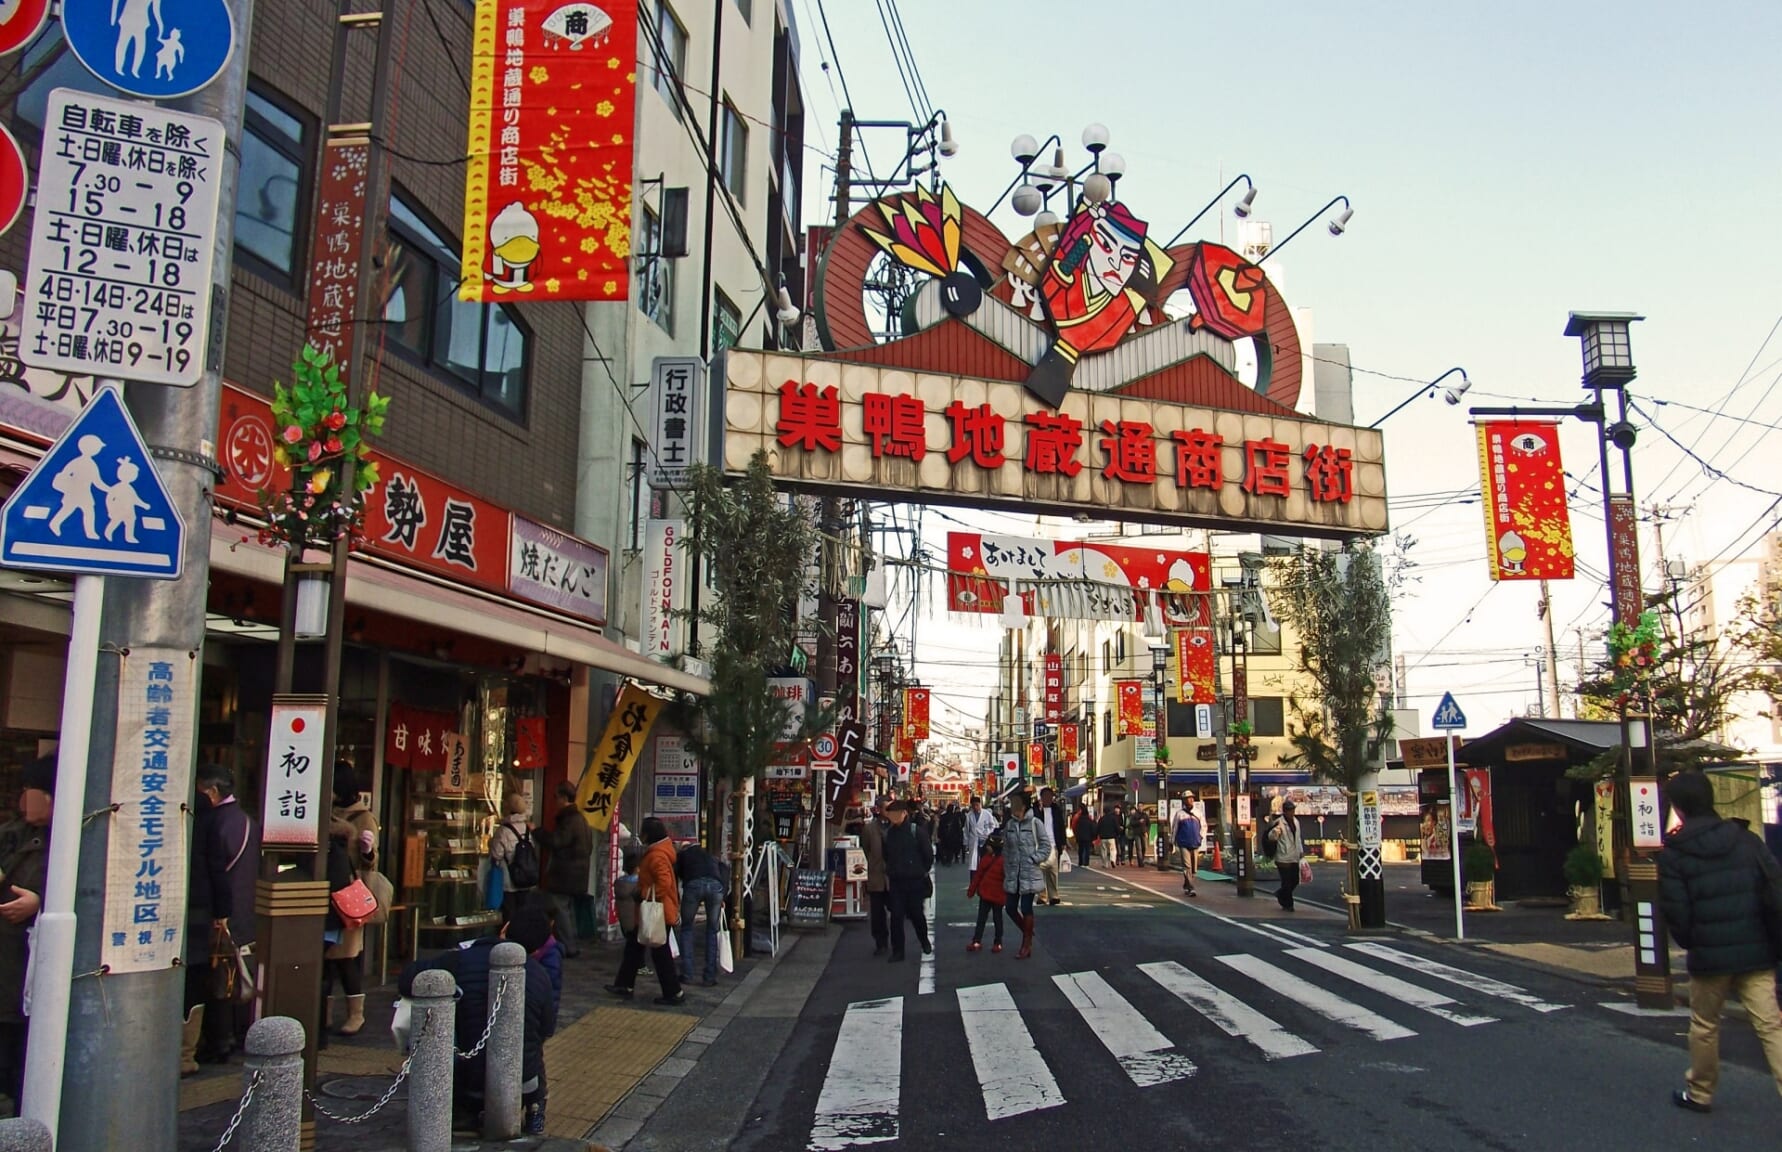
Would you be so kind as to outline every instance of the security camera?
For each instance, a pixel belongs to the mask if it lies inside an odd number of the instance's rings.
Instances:
[[[1469,391],[1472,385],[1470,380],[1466,380],[1457,388],[1448,388],[1444,390],[1443,395],[1447,404],[1451,406],[1458,406],[1463,396]]]
[[[1332,219],[1327,226],[1332,236],[1340,236],[1345,232],[1347,224],[1354,214],[1352,209],[1347,208],[1341,213]]]
[[[1607,433],[1612,443],[1618,448],[1624,451],[1630,450],[1637,441],[1637,427],[1628,421],[1618,421],[1607,428]]]
[[[1241,220],[1250,216],[1257,192],[1253,185],[1233,208],[1234,215]]]
[[[958,153],[959,147],[954,137],[950,122],[943,120],[941,124],[941,135],[938,150],[942,157],[953,157]]]

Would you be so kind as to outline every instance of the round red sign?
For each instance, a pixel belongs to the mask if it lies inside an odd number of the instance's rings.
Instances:
[[[4,126],[0,126],[0,235],[10,229],[17,220],[25,205],[29,190],[29,177],[24,156],[18,142]]]
[[[43,28],[48,19],[52,0],[0,0],[0,55],[13,52],[29,44]]]

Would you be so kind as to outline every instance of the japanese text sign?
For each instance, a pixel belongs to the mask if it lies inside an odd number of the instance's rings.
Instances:
[[[847,597],[837,601],[836,638],[836,669],[837,697],[843,711],[841,718],[844,722],[852,716],[858,692],[861,669],[859,659],[860,601]]]
[[[1103,393],[1071,392],[1054,412],[1018,384],[902,371],[823,359],[733,351],[726,357],[727,393],[724,467],[738,473],[762,450],[781,484],[900,494],[903,499],[956,501],[1049,514],[1141,515],[1154,522],[1262,530],[1293,526],[1300,534],[1340,538],[1382,533],[1387,527],[1382,439],[1377,432],[1292,417],[1245,414]]]
[[[609,563],[607,550],[514,514],[509,554],[508,591],[516,597],[550,607],[598,624],[606,623]]]
[[[1068,722],[1060,725],[1058,741],[1060,760],[1066,763],[1074,762],[1079,757],[1080,723]]]
[[[917,687],[904,689],[904,731],[911,741],[923,741],[930,738],[931,701],[931,693],[929,689]]]
[[[665,662],[681,654],[685,621],[675,614],[682,600],[682,558],[679,547],[685,535],[685,521],[678,519],[651,519],[646,522],[644,535],[641,652],[648,658]]]
[[[685,487],[692,464],[708,462],[705,447],[705,365],[698,357],[656,357],[652,364],[652,434],[648,469],[649,485],[654,488],[678,489]]]
[[[441,742],[443,752],[444,766],[438,790],[442,794],[463,794],[469,790],[471,770],[468,743],[462,734],[452,731],[443,734]]]
[[[1174,630],[1172,634],[1174,638],[1177,658],[1177,698],[1180,703],[1210,704],[1216,702],[1215,683],[1217,654],[1213,629],[1209,626]]]
[[[601,737],[577,785],[576,804],[596,831],[605,832],[616,814],[618,802],[650,731],[662,708],[662,701],[635,683],[627,683],[618,696]]]
[[[1632,821],[1632,842],[1635,850],[1655,850],[1663,847],[1663,827],[1658,780],[1650,777],[1633,777],[1629,783],[1630,806]]]
[[[1358,837],[1361,847],[1368,849],[1380,849],[1382,842],[1382,811],[1380,794],[1377,788],[1363,789],[1358,794]]]
[[[1043,662],[1043,674],[1042,697],[1044,718],[1047,722],[1054,723],[1062,720],[1064,691],[1063,687],[1062,656],[1057,653],[1046,653]]]
[[[113,973],[166,969],[181,960],[187,897],[188,861],[186,798],[190,796],[197,708],[197,666],[192,654],[182,649],[134,646],[121,659],[100,964]]]
[[[1208,553],[1148,547],[1142,548],[1097,541],[1069,541],[950,531],[948,535],[948,610],[965,613],[996,614],[1003,610],[1003,600],[1012,590],[1022,595],[1027,614],[1056,619],[1142,620],[1153,599],[1159,604],[1167,627],[1186,627],[1206,623],[1204,599],[1190,593],[1211,589]]]
[[[815,698],[815,683],[807,677],[769,677],[768,684],[772,695],[786,706],[781,734],[783,740],[795,740],[803,735],[807,709]]]
[[[309,341],[332,358],[344,382],[355,367],[350,354],[353,318],[358,314],[358,286],[368,195],[370,142],[351,139],[328,141],[323,150],[317,185],[317,207],[312,244],[306,319]]]
[[[33,367],[176,386],[196,385],[205,370],[210,329],[213,249],[224,146],[224,125],[214,120],[68,89],[53,89],[48,98],[18,358]]]
[[[1625,494],[1610,496],[1607,508],[1611,550],[1610,572],[1618,622],[1636,627],[1645,605],[1641,582],[1638,535],[1638,516],[1632,497]]]
[[[627,299],[631,245],[634,99],[637,74],[638,0],[601,0],[600,4],[561,0],[478,0],[474,27],[461,299],[491,301],[520,294],[535,300],[620,300]]]
[[[1136,736],[1142,734],[1145,729],[1144,682],[1139,680],[1120,680],[1115,682],[1118,705],[1119,734],[1123,736]]]
[[[270,741],[267,752],[266,790],[263,802],[262,844],[288,848],[313,848],[317,845],[318,815],[323,798],[321,787],[324,747],[325,696],[278,696],[273,699]]]
[[[1532,421],[1488,421],[1477,425],[1481,478],[1492,579],[1500,580],[1571,579],[1574,574],[1573,545],[1568,518],[1566,482],[1561,457],[1557,424]]]

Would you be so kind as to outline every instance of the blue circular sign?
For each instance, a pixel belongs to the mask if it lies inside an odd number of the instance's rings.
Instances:
[[[103,82],[126,93],[150,99],[169,99],[190,95],[209,85],[226,68],[234,48],[235,32],[231,12],[225,0],[64,0],[61,13],[64,33],[72,51],[82,64]]]

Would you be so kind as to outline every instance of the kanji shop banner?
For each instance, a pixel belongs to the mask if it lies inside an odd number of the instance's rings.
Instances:
[[[1285,416],[1262,417],[1123,395],[1071,391],[1054,411],[1017,383],[912,373],[874,366],[733,349],[726,357],[727,393],[724,467],[738,474],[762,451],[781,484],[884,494],[908,501],[932,500],[1047,514],[1130,515],[1161,523],[1261,531],[1292,527],[1296,534],[1337,538],[1379,534],[1388,529],[1381,433]]]
[[[1155,592],[1169,627],[1186,627],[1203,621],[1204,600],[1187,594],[1210,589],[1209,561],[1205,552],[1129,546],[1097,541],[1061,541],[969,532],[948,532],[948,606],[953,612],[997,614],[1011,589],[1021,593],[1028,614],[1057,619],[1141,620]]]
[[[1068,763],[1075,761],[1080,753],[1080,726],[1077,722],[1060,724],[1059,731],[1059,756],[1061,761]]]
[[[1062,658],[1059,653],[1047,653],[1044,657],[1043,712],[1045,720],[1049,723],[1061,722],[1063,707]]]
[[[522,771],[528,771],[546,767],[549,762],[547,719],[542,716],[517,718],[515,722],[515,767]]]
[[[928,688],[906,688],[903,695],[904,717],[904,732],[911,741],[922,741],[930,738],[930,722],[931,694]]]
[[[1180,703],[1215,703],[1216,647],[1211,626],[1175,630],[1172,634],[1175,642],[1178,673],[1177,682],[1177,698]]]
[[[1569,525],[1566,485],[1556,423],[1511,420],[1483,422],[1477,425],[1482,486],[1492,578],[1496,580],[1530,580],[1571,579],[1574,574],[1574,549]]]
[[[578,782],[576,804],[596,831],[605,832],[617,808],[617,802],[640,755],[645,741],[664,703],[636,683],[627,683],[617,699],[599,742],[593,751],[586,769]]]
[[[1144,734],[1146,727],[1144,682],[1140,680],[1118,680],[1115,684],[1119,711],[1119,733],[1123,736],[1138,736]]]
[[[461,299],[469,301],[530,300],[622,300],[628,296],[632,201],[634,100],[637,72],[638,0],[602,0],[598,3],[557,0],[477,0],[473,47]]]
[[[899,733],[895,740],[894,745],[893,761],[907,770],[913,763],[915,756],[915,741],[906,730]]]

